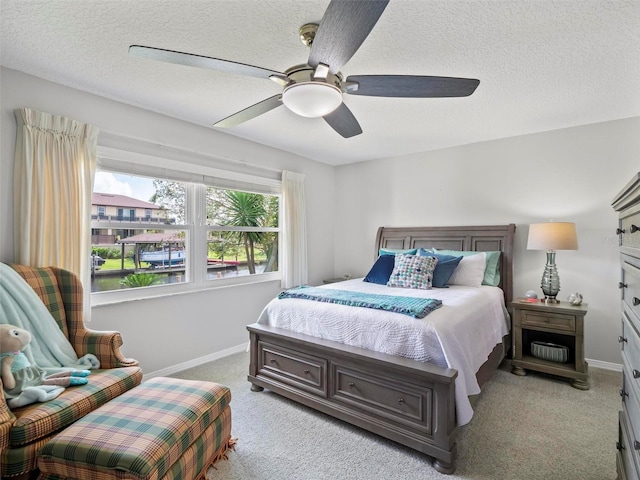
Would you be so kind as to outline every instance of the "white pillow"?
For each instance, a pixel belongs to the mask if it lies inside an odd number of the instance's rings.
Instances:
[[[480,287],[482,283],[486,266],[486,252],[481,252],[474,255],[464,256],[458,265],[454,270],[448,282],[448,285],[455,285]]]

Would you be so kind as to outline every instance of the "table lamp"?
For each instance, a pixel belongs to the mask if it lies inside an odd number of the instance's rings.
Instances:
[[[546,223],[530,224],[529,231],[527,249],[532,250],[547,250],[547,261],[541,282],[541,288],[545,296],[544,303],[560,303],[556,298],[560,289],[560,283],[557,268],[555,262],[555,250],[578,250],[578,245],[575,224],[568,222],[550,222]]]

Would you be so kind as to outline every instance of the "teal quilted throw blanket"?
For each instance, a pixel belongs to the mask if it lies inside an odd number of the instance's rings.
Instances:
[[[369,308],[404,314],[416,318],[423,318],[431,312],[442,306],[442,300],[427,298],[418,298],[354,292],[345,290],[338,290],[306,286],[302,286],[283,291],[278,295],[278,299],[290,298],[311,300],[350,306]]]

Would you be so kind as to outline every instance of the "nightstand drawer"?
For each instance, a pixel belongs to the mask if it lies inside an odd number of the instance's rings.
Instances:
[[[576,329],[576,325],[575,316],[555,313],[541,313],[530,311],[522,310],[521,324],[523,328],[538,328],[547,329],[555,331],[564,331],[573,333]]]
[[[259,370],[260,374],[276,379],[285,383],[297,386],[309,391],[327,396],[327,361],[313,356],[264,342],[259,342]]]

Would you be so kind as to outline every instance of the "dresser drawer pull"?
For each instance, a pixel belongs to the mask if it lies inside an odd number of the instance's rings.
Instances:
[[[640,305],[640,298],[636,297],[634,297],[633,300],[633,306],[637,306]]]
[[[640,228],[637,226],[632,224],[630,228],[630,233],[634,233],[640,230]]]
[[[278,362],[274,359],[271,359],[270,362],[271,364],[275,364]]]
[[[616,442],[616,449],[620,451],[625,449],[624,445],[620,442]]]
[[[635,369],[632,371],[633,377],[633,378],[638,379],[636,378],[640,378],[640,371],[639,371]]]
[[[620,336],[618,337],[618,341],[619,343],[626,342],[627,342],[627,338],[623,337],[624,336]]]
[[[355,387],[355,383],[351,382],[349,383],[349,387],[353,387],[351,388]]]
[[[304,370],[304,374],[307,375],[311,374],[310,373],[310,371],[308,370]]]
[[[398,398],[398,403],[403,404],[405,402],[404,398],[400,398],[399,400]]]
[[[618,235],[626,233],[624,229],[617,228],[616,230],[616,234]]]
[[[622,397],[622,401],[625,401],[625,397],[628,397],[629,395],[624,389],[620,389],[619,392],[620,396]]]

